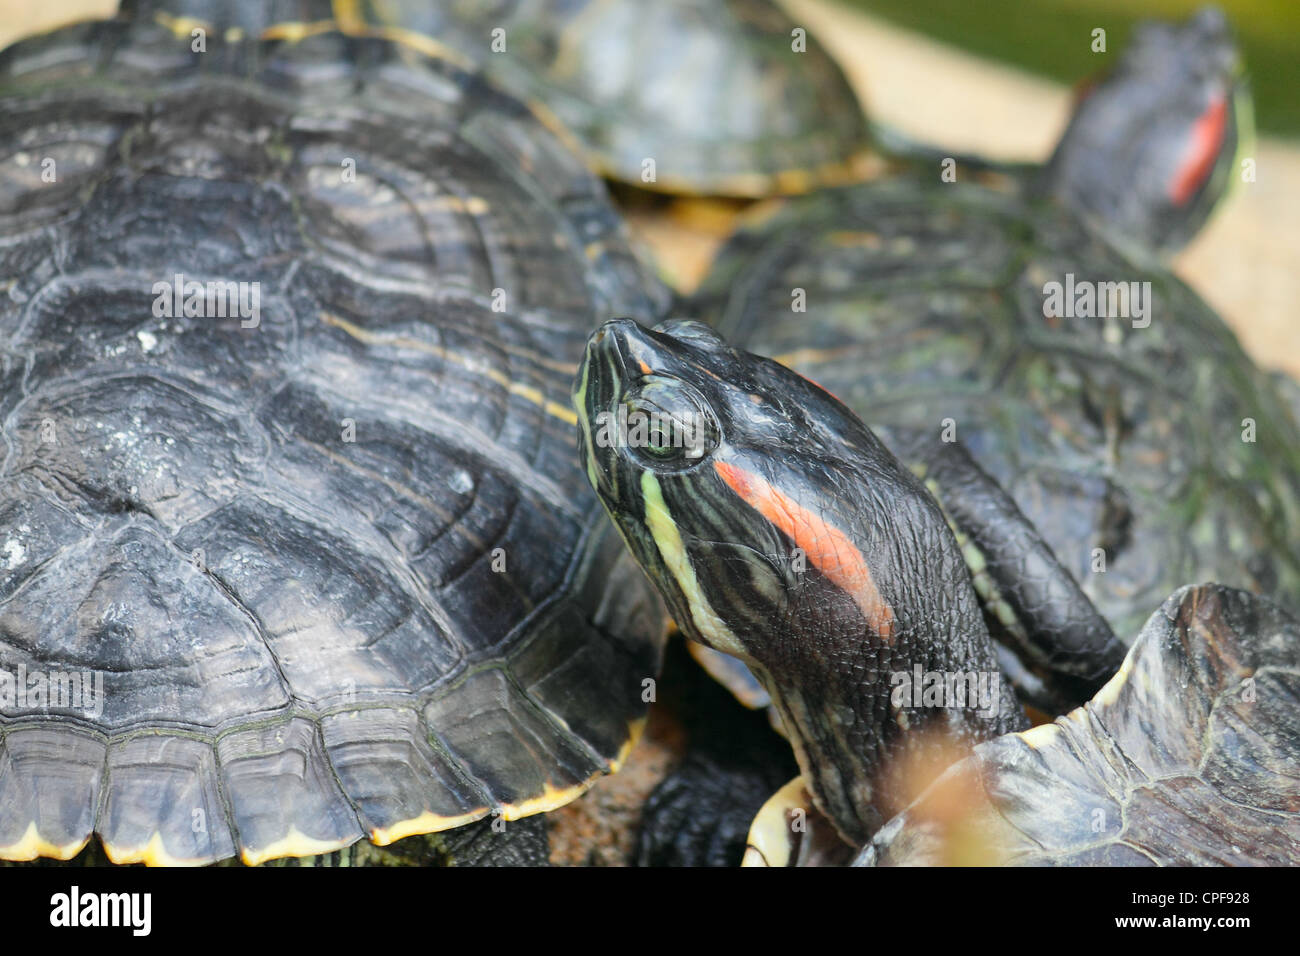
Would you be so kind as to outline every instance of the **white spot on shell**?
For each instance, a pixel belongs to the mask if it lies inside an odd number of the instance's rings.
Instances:
[[[138,339],[144,352],[148,353],[157,347],[157,338],[153,333],[143,330],[136,333]]]
[[[26,554],[25,548],[15,539],[11,538],[4,543],[3,552],[7,569],[14,569],[25,560]]]
[[[449,480],[449,484],[450,488],[460,494],[468,494],[473,487],[473,482],[472,477],[466,470],[458,468],[451,473]]]

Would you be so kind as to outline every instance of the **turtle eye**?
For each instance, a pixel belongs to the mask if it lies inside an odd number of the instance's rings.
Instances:
[[[676,448],[680,443],[673,424],[656,419],[652,419],[648,427],[648,435],[643,447],[644,452],[652,457],[659,459],[672,459],[676,454]]]
[[[652,376],[626,397],[626,429],[623,443],[630,454],[648,464],[690,467],[702,460],[718,443],[718,424],[702,395],[685,382],[661,376]]]

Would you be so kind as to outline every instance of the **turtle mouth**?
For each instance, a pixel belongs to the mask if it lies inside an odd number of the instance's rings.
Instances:
[[[580,446],[585,460],[588,477],[594,489],[611,505],[618,502],[618,461],[615,449],[597,440],[600,430],[602,417],[610,413],[632,384],[630,380],[626,326],[638,329],[634,322],[616,319],[606,323],[590,335],[576,375],[572,401],[578,418]]]
[[[610,384],[628,386],[633,378],[650,373],[650,366],[646,360],[652,351],[651,334],[631,319],[617,318],[606,322],[593,333],[587,343],[585,361],[597,360],[603,363],[603,368],[610,371]],[[615,388],[615,395],[622,390]]]
[[[647,360],[656,352],[649,333],[630,319],[614,319],[605,323],[589,337],[575,380],[573,402],[589,445],[593,430],[601,413],[610,413],[646,378],[654,374]]]

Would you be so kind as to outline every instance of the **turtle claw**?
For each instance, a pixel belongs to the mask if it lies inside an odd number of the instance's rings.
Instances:
[[[788,765],[777,752],[765,767],[757,763],[746,766],[727,765],[718,761],[706,750],[692,750],[681,765],[660,784],[645,803],[635,857],[637,866],[700,866],[719,867],[740,865],[745,852],[748,833],[754,816],[774,790],[773,780],[789,770]],[[788,768],[774,771],[774,763]]]
[[[633,861],[640,866],[739,866],[744,855],[748,833],[755,815],[776,789],[799,771],[788,743],[772,730],[765,713],[745,710],[729,693],[686,657],[684,644],[676,641],[668,650],[663,680],[677,698],[673,708],[690,735],[682,762],[655,788],[645,803]]]

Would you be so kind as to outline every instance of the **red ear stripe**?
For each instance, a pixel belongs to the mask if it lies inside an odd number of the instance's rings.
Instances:
[[[1168,195],[1175,204],[1181,206],[1191,199],[1212,171],[1223,143],[1226,129],[1227,113],[1227,98],[1221,94],[1214,98],[1210,104],[1193,125],[1185,155],[1170,182]]]
[[[804,552],[813,566],[852,598],[862,612],[870,628],[886,643],[892,642],[894,622],[893,610],[880,595],[865,559],[846,534],[766,482],[759,476],[727,462],[715,461],[715,470],[737,495],[781,530]]]

